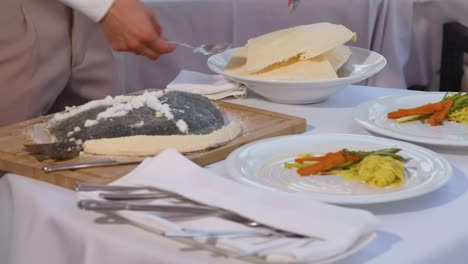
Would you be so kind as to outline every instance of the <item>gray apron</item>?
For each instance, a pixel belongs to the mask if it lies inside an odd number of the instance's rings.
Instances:
[[[108,95],[121,94],[114,59],[109,45],[106,41],[99,25],[78,12],[72,10],[56,0],[0,0],[0,125],[5,125],[37,117],[48,113],[62,110],[66,106],[82,104],[90,100],[102,98]]]

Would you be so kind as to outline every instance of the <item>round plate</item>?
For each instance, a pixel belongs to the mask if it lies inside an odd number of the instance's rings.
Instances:
[[[399,124],[395,121],[387,118],[387,113],[394,111],[400,108],[409,108],[440,101],[444,97],[445,93],[441,92],[427,92],[425,93],[419,93],[411,95],[396,95],[383,97],[363,103],[353,109],[353,117],[355,121],[365,128],[373,132],[390,137],[417,143],[443,146],[458,147],[468,147],[468,125],[460,123],[450,122],[446,122],[441,126],[431,126],[420,121],[416,121]]]
[[[287,192],[297,195],[307,195],[315,199],[326,202],[340,204],[365,204],[395,201],[417,196],[436,190],[448,181],[452,174],[452,167],[448,161],[436,153],[424,148],[412,144],[390,139],[360,135],[338,134],[319,134],[315,135],[301,135],[278,137],[255,142],[244,146],[231,153],[227,159],[227,166],[229,177],[234,180],[246,184],[275,191]],[[339,175],[299,177],[294,169],[286,169],[283,164],[294,159],[299,153],[313,153],[319,155],[345,148],[352,150],[369,151],[394,147],[401,148],[399,154],[410,159],[405,165],[405,184],[399,187],[376,188],[366,184],[343,180]]]

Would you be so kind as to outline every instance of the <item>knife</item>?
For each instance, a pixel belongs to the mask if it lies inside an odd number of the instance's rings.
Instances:
[[[42,170],[47,173],[56,171],[65,170],[78,169],[95,167],[110,166],[121,165],[125,165],[141,163],[141,161],[127,161],[107,160],[102,160],[98,161],[87,162],[75,163],[65,163],[53,165],[47,165],[42,167]]]

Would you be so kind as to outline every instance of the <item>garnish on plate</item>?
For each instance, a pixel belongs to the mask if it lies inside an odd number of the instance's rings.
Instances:
[[[440,102],[430,103],[412,108],[404,108],[388,113],[387,116],[390,119],[395,119],[397,123],[402,123],[419,120],[423,120],[427,119],[427,123],[432,126],[442,125],[444,120],[455,122],[468,124],[468,93],[458,92],[460,93],[447,93]]]
[[[408,160],[397,154],[401,150],[397,148],[391,148],[373,151],[351,151],[347,149],[343,149],[336,152],[329,152],[322,156],[315,156],[311,154],[300,155],[291,163],[285,163],[285,168],[292,169],[297,169],[297,173],[301,176],[322,175],[341,175],[345,180],[362,182],[377,187],[385,187],[389,186],[394,187],[401,186],[404,182],[404,167],[403,163]]]

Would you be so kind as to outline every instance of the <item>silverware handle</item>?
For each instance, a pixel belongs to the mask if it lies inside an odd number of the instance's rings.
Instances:
[[[206,237],[215,237],[224,236],[241,235],[270,236],[274,234],[274,231],[266,230],[221,230],[217,231],[205,230],[188,230],[186,229],[180,232],[176,231],[165,232],[164,235],[167,237],[185,238]]]
[[[153,192],[149,193],[138,193],[118,192],[110,192],[106,193],[101,193],[99,194],[101,198],[108,200],[133,200],[154,199],[160,199],[164,198],[175,197],[174,195],[162,193]]]
[[[218,211],[218,209],[210,207],[202,206],[194,206],[172,205],[165,205],[143,204],[131,204],[127,203],[113,202],[94,200],[82,200],[78,202],[78,208],[85,210],[121,210],[144,211],[154,211],[167,212],[190,213],[214,213]]]
[[[51,172],[63,170],[78,169],[96,167],[108,166],[121,165],[140,163],[140,161],[121,161],[109,160],[106,160],[102,161],[89,162],[77,163],[66,163],[54,165],[47,165],[42,167],[43,172]]]
[[[121,191],[130,191],[149,190],[153,190],[153,188],[151,187],[137,186],[128,186],[110,185],[98,184],[82,182],[78,182],[75,187],[75,191]]]
[[[77,205],[80,209],[85,210],[123,210],[127,209],[127,205],[120,203],[115,203],[103,202],[95,200],[80,200]]]

